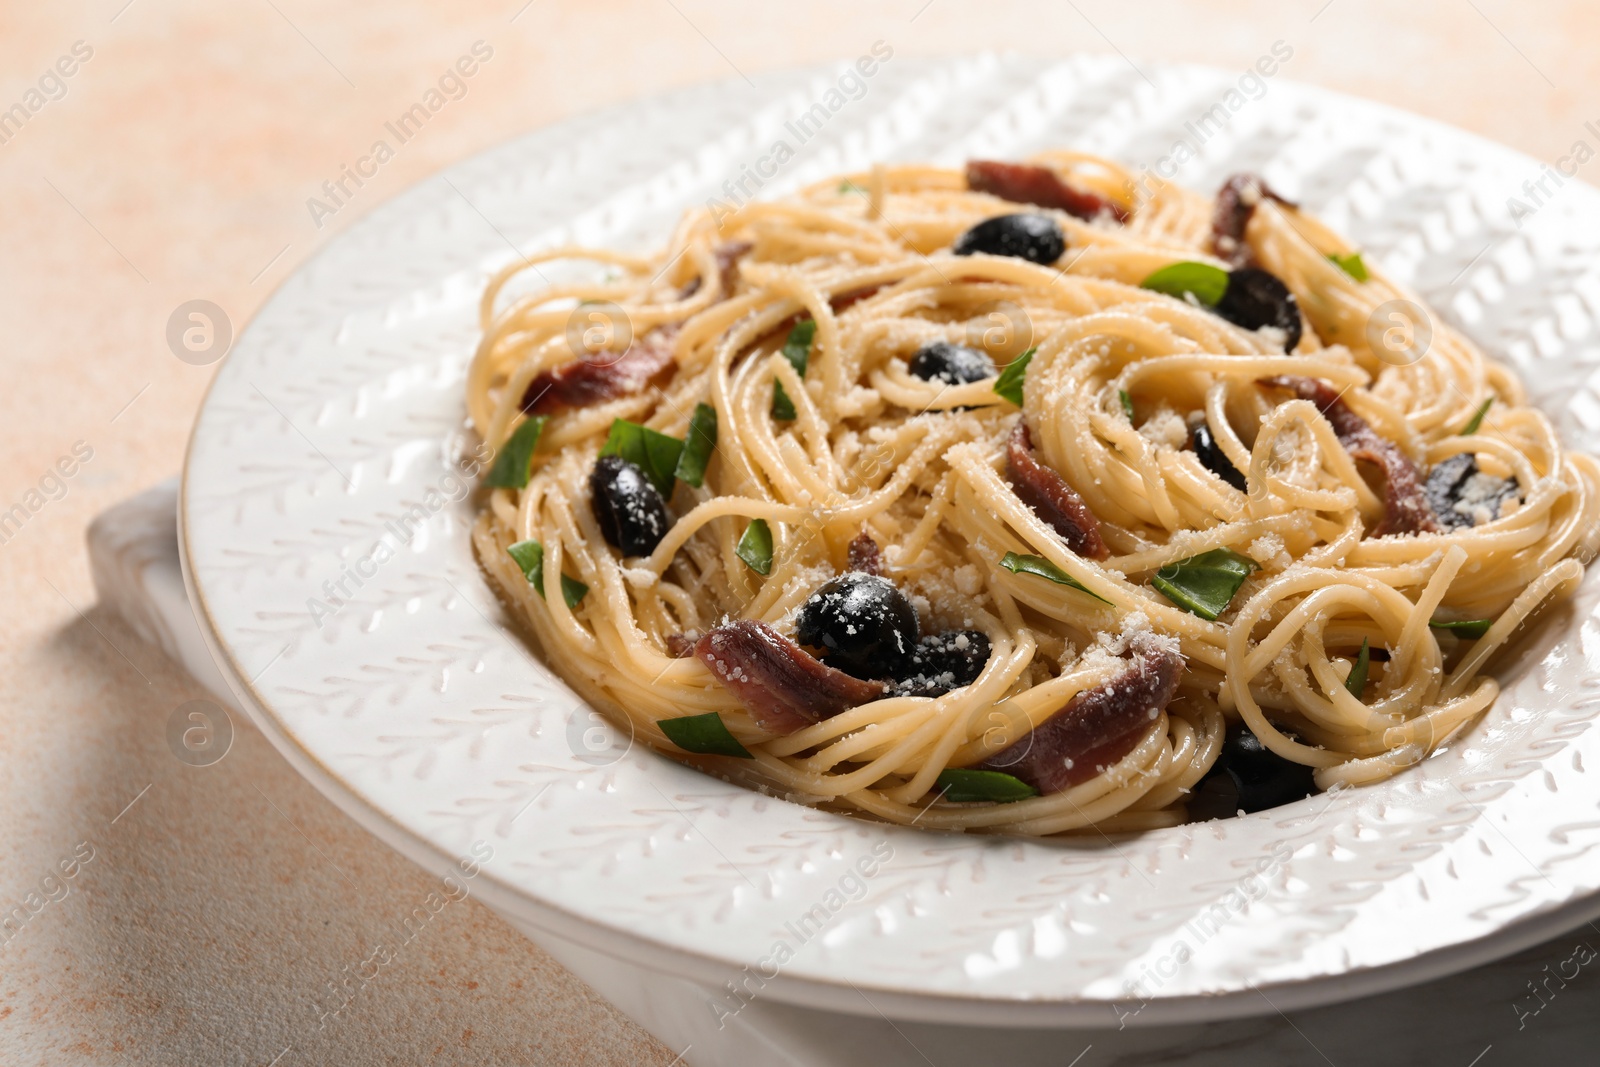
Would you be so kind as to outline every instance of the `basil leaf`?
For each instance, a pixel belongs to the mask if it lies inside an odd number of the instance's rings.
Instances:
[[[690,753],[728,756],[749,759],[755,758],[731,733],[716,711],[699,715],[659,720],[656,726],[678,747]]]
[[[797,375],[804,379],[806,373],[810,351],[814,338],[817,324],[814,319],[807,318],[796,323],[792,328],[782,349],[783,354],[793,367]]]
[[[866,193],[865,189],[851,181],[845,180],[840,183],[837,189],[838,194],[859,193]]]
[[[543,562],[544,552],[542,543],[534,540],[523,540],[508,546],[507,552],[519,566],[527,579],[541,597],[545,597],[543,582]],[[575,609],[587,593],[589,586],[562,573],[560,581],[564,601],[569,609]]]
[[[507,549],[508,554],[517,563],[528,581],[539,589],[542,596],[543,547],[541,542],[534,540],[524,540],[511,544]]]
[[[1487,413],[1493,402],[1494,398],[1491,396],[1484,401],[1468,424],[1464,426],[1460,432],[1462,436],[1472,435],[1478,432]]]
[[[1368,677],[1370,664],[1370,649],[1368,639],[1364,638],[1359,654],[1353,666],[1344,683],[1347,691],[1358,700],[1362,698]]]
[[[1480,638],[1486,634],[1494,622],[1491,618],[1480,620],[1431,620],[1428,626],[1432,628],[1451,632],[1462,638],[1473,639]]]
[[[995,771],[967,769],[945,769],[936,778],[936,787],[942,794],[942,799],[959,803],[992,801],[998,803],[1009,803],[1040,795],[1036,788],[1011,775]]]
[[[770,573],[772,565],[773,542],[770,528],[765,520],[757,518],[751,521],[736,546],[736,555],[751,569],[764,576]]]
[[[584,583],[562,573],[560,580],[563,598],[569,610],[575,609],[587,594],[589,587]]]
[[[1341,268],[1355,281],[1363,283],[1369,280],[1370,275],[1365,266],[1360,251],[1343,255],[1332,253],[1328,254],[1327,258]]]
[[[697,489],[702,486],[710,456],[716,444],[718,431],[716,408],[700,402],[692,414],[683,448],[678,458],[675,470],[676,477]]]
[[[1123,411],[1131,423],[1134,418],[1134,406],[1129,393],[1125,390],[1119,390],[1119,397]]]
[[[782,352],[800,378],[805,378],[811,345],[814,340],[816,321],[808,318],[796,323],[786,339]],[[772,408],[773,417],[782,420],[792,420],[797,416],[794,406],[780,382],[775,381]]]
[[[601,456],[616,455],[633,464],[650,480],[664,498],[669,498],[672,492],[675,473],[685,443],[681,440],[626,420],[617,419],[612,424],[606,441],[600,452]]]
[[[785,421],[793,420],[797,417],[797,413],[781,382],[775,381],[771,412],[773,418]]]
[[[1151,580],[1151,585],[1175,604],[1203,618],[1214,621],[1227,607],[1243,582],[1258,566],[1254,561],[1227,548],[1218,548],[1163,567]]]
[[[1001,566],[1013,573],[1034,575],[1062,585],[1077,589],[1096,599],[1108,604],[1112,602],[1091,591],[1047,559],[1032,555],[1023,555],[1008,551],[1000,562]]]
[[[1023,384],[1027,368],[1037,348],[1030,348],[1019,355],[1002,370],[994,383],[993,391],[1019,407],[1023,404]]]
[[[1182,299],[1189,293],[1204,306],[1213,307],[1220,301],[1228,286],[1229,274],[1223,269],[1209,264],[1193,261],[1183,261],[1160,268],[1149,275],[1140,283],[1140,287]]]
[[[513,432],[503,445],[486,480],[488,486],[500,488],[521,488],[527,485],[533,456],[548,416],[536,416],[527,419]]]

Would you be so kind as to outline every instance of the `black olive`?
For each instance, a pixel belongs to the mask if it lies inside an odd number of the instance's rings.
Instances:
[[[1216,763],[1202,783],[1190,806],[1191,814],[1197,817],[1229,817],[1239,810],[1251,813],[1269,809],[1301,799],[1316,792],[1312,768],[1284,759],[1271,751],[1247,728],[1237,727],[1229,731]]]
[[[953,245],[953,254],[963,256],[979,253],[1020,258],[1037,264],[1048,265],[1059,259],[1066,249],[1066,239],[1059,225],[1050,216],[1034,213],[1017,213],[990,218],[977,224],[961,235]]]
[[[1256,268],[1241,268],[1230,271],[1227,287],[1213,310],[1221,317],[1250,331],[1269,326],[1281,329],[1285,334],[1284,352],[1292,351],[1302,336],[1302,322],[1296,299],[1284,283],[1269,272]]]
[[[1480,508],[1491,519],[1498,517],[1501,508],[1506,501],[1520,498],[1519,484],[1513,479],[1506,479],[1480,473],[1472,453],[1459,453],[1442,461],[1430,470],[1425,483],[1424,492],[1440,524],[1449,529],[1475,526]]]
[[[979,677],[990,656],[990,641],[981,631],[964,630],[923,637],[890,688],[893,695],[935,697],[972,683]]]
[[[941,340],[931,342],[918,349],[909,362],[908,369],[911,375],[924,380],[935,380],[951,386],[980,381],[996,376],[997,370],[994,363],[986,353],[966,346]]]
[[[594,514],[607,542],[629,556],[647,555],[655,549],[672,524],[661,494],[634,464],[614,455],[599,457],[589,480]]]
[[[826,663],[857,677],[871,679],[895,677],[917,646],[918,620],[910,601],[893,583],[881,577],[860,572],[848,572],[828,582],[809,597],[801,607],[796,618],[796,640],[801,644],[821,649]]]
[[[1233,487],[1241,491],[1247,490],[1246,476],[1238,470],[1216,442],[1207,422],[1201,422],[1195,426],[1192,432],[1192,447],[1202,465]]]

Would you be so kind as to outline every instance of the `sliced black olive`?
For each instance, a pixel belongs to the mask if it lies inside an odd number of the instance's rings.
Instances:
[[[1192,432],[1192,447],[1202,465],[1233,487],[1241,491],[1247,488],[1246,476],[1238,470],[1216,442],[1207,422],[1201,422],[1195,426]]]
[[[1292,351],[1302,336],[1302,320],[1295,297],[1280,279],[1265,270],[1247,267],[1231,271],[1226,289],[1213,310],[1223,318],[1248,330],[1256,330],[1269,326],[1283,330],[1285,334],[1284,352]]]
[[[617,455],[599,457],[590,479],[593,511],[606,541],[628,556],[647,555],[655,549],[672,524],[661,494],[636,466]]]
[[[986,353],[970,347],[941,340],[931,342],[918,349],[909,362],[908,369],[911,375],[924,380],[936,380],[951,386],[980,381],[996,376],[997,370],[994,363]]]
[[[1480,517],[1487,521],[1497,518],[1504,503],[1513,499],[1520,499],[1520,489],[1515,479],[1506,479],[1481,473],[1472,453],[1458,453],[1435,465],[1428,474],[1424,489],[1425,494],[1440,525],[1449,529],[1471,527],[1477,524]]]
[[[1235,817],[1241,810],[1238,784],[1231,776],[1218,770],[1214,767],[1193,790],[1186,802],[1188,818],[1192,821],[1200,822]]]
[[[979,253],[1020,258],[1041,265],[1053,264],[1066,249],[1066,239],[1058,223],[1048,216],[1035,213],[1017,213],[990,218],[977,224],[961,235],[952,247],[953,254],[963,256]]]
[[[962,630],[923,637],[900,673],[891,684],[890,695],[935,697],[972,683],[978,678],[987,662],[990,652],[990,641],[981,631]]]
[[[1284,759],[1271,751],[1246,727],[1230,729],[1216,763],[1203,781],[1190,805],[1191,814],[1198,818],[1229,817],[1239,810],[1249,813],[1270,809],[1316,793],[1312,768]]]
[[[820,649],[826,663],[858,678],[879,679],[897,676],[917,646],[918,620],[911,602],[893,583],[881,577],[861,572],[848,572],[828,582],[809,597],[801,607],[796,617],[796,639],[800,644]]]

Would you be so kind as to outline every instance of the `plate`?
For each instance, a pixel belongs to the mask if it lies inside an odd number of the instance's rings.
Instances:
[[[915,60],[891,55],[866,75],[853,63],[672,92],[545,128],[460,164],[372,211],[287,280],[238,339],[205,400],[187,454],[180,524],[190,591],[210,643],[243,705],[297,768],[376,835],[435,871],[483,860],[471,890],[516,923],[710,986],[708,1011],[733,1012],[751,995],[845,1011],[1002,1027],[1144,1024],[1285,1010],[1416,982],[1510,952],[1600,912],[1596,794],[1600,584],[1590,579],[1500,664],[1505,692],[1484,720],[1425,763],[1385,783],[1241,818],[1124,837],[1038,842],[887,827],[742,790],[628,743],[536,659],[482,577],[471,552],[462,376],[477,336],[475,305],[488,274],[523,253],[566,243],[651,249],[687,205],[771,195],[875,161],[1015,158],[1048,146],[1081,147],[1207,190],[1232,171],[1252,168],[1340,229],[1490,352],[1515,364],[1570,445],[1599,450],[1600,193],[1571,179],[1533,206],[1521,186],[1541,172],[1536,161],[1429,121],[1271,76],[1185,67],[1134,69],[1120,58]]]

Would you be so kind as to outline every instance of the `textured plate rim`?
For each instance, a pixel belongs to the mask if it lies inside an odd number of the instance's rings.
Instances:
[[[1263,1003],[1256,987],[1211,995],[1189,995],[1153,999],[1132,1021],[1137,1026],[1200,1023],[1312,1008],[1388,992],[1437,979],[1514,954],[1582,924],[1600,919],[1600,896],[1591,896],[1517,922],[1489,935],[1379,967],[1351,970],[1271,986],[1273,1002]],[[986,999],[933,992],[908,992],[873,986],[873,1002],[864,1005],[858,989],[848,984],[783,974],[769,983],[773,1000],[870,1018],[883,1016],[917,1022],[1021,1028],[1084,1029],[1102,1027],[1115,1020],[1115,1001]],[[184,581],[206,645],[246,714],[297,772],[356,823],[421,868],[442,876],[453,871],[452,859],[425,838],[357,794],[289,733],[259,698],[221,646],[187,562],[186,533],[179,534]],[[725,961],[647,939],[529,896],[485,869],[479,888],[488,905],[508,921],[545,931],[626,964],[642,966],[667,976],[699,980],[713,988],[729,974]]]
[[[186,450],[178,529],[186,584],[206,643],[244,709],[297,770],[362,826],[428,870],[448,870],[448,856],[398,817],[373,805],[301,743],[238,669],[226,649],[190,566],[188,480],[201,420],[197,418]],[[1371,994],[1438,977],[1517,951],[1563,929],[1600,916],[1600,894],[1535,911],[1483,936],[1448,944],[1396,962],[1331,972],[1267,985],[1283,1007],[1300,1008]],[[537,898],[485,871],[484,896],[502,914],[616,957],[671,974],[688,974],[712,982],[727,975],[728,960],[644,937]],[[1121,1000],[991,998],[868,986],[895,1017],[938,1022],[954,1021],[1012,1026],[1089,1026],[1105,1024],[1107,1009]],[[1140,1025],[1262,1014],[1273,1008],[1249,1003],[1255,985],[1228,992],[1153,998],[1135,1022]],[[769,982],[773,999],[867,1015],[877,1010],[858,1004],[853,985],[786,973]],[[1412,126],[1433,128],[1477,148],[1537,165],[1533,159],[1469,132],[1383,104],[1284,79],[1276,83],[1298,93],[1385,112]],[[278,285],[256,314],[271,306],[285,286],[326,255],[385,205],[441,175],[480,160],[537,131],[527,131],[447,166],[373,206]],[[619,102],[555,125],[617,113],[646,100],[669,98],[729,82],[717,81]],[[199,411],[203,415],[222,376],[221,368],[209,383]],[[1198,65],[1167,64],[1161,69],[1233,74]],[[825,67],[775,72],[767,77],[832,69]]]

